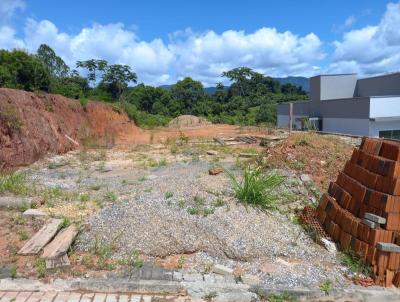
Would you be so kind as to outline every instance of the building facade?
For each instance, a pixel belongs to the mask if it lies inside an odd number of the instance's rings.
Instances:
[[[310,78],[310,101],[293,102],[293,127],[298,129],[306,128],[311,125],[321,131],[366,136],[391,138],[400,139],[400,72],[386,75],[362,79],[358,79],[355,74],[321,75]],[[289,126],[289,103],[280,103],[277,109],[277,126],[284,128]]]

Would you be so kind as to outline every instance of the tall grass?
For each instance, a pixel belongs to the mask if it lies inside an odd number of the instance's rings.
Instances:
[[[242,203],[258,207],[262,209],[276,209],[277,197],[274,191],[283,181],[283,177],[274,173],[265,174],[258,168],[253,168],[248,167],[244,169],[242,181],[239,181],[231,172],[227,172],[232,182],[235,195]]]
[[[27,183],[25,174],[20,172],[12,172],[10,173],[0,172],[0,194],[6,192],[8,192],[21,195],[26,195],[29,191],[30,189]]]

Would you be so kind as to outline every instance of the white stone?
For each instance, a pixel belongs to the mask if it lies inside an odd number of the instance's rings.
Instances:
[[[218,155],[218,152],[214,150],[208,150],[205,152],[209,155]]]
[[[48,214],[41,211],[37,209],[29,209],[24,212],[23,213],[22,215],[26,217],[44,217],[48,216]]]
[[[233,274],[233,269],[230,268],[222,265],[221,265],[218,264],[213,266],[213,272],[217,274],[224,275],[228,275]]]
[[[300,179],[302,180],[300,181],[306,182],[310,182],[312,181],[311,177],[307,174],[301,174]]]
[[[260,284],[260,278],[258,276],[247,274],[245,274],[241,276],[242,282],[248,285],[252,286],[256,286]]]
[[[334,254],[336,254],[337,250],[335,243],[325,238],[322,238],[321,241],[326,249],[331,253]]]

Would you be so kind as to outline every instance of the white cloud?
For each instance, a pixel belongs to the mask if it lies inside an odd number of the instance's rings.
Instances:
[[[2,30],[6,32],[0,40],[0,47],[5,48],[23,47],[31,52],[35,52],[41,43],[45,43],[51,46],[70,66],[74,67],[76,61],[97,58],[105,59],[111,63],[129,64],[138,74],[139,80],[149,84],[157,84],[171,83],[185,76],[190,76],[208,85],[212,85],[222,80],[220,76],[222,72],[240,66],[247,66],[272,76],[314,74],[314,67],[325,55],[322,50],[322,42],[313,32],[305,36],[298,36],[288,31],[280,32],[273,28],[262,28],[252,33],[231,30],[218,34],[213,31],[209,31],[202,33],[194,33],[190,29],[170,35],[170,42],[166,45],[160,38],[148,42],[139,39],[134,31],[126,29],[122,23],[104,25],[98,24],[83,28],[75,35],[62,32],[50,21],[46,20],[38,21],[28,19],[25,26],[23,39],[17,39],[11,27]]]
[[[202,33],[194,33],[189,30],[174,35],[169,47],[176,56],[174,67],[179,78],[189,74],[211,85],[221,80],[220,76],[222,72],[240,66],[247,66],[272,76],[278,76],[290,74],[304,74],[312,70],[312,65],[322,60],[325,55],[322,50],[322,41],[313,33],[300,37],[288,31],[279,33],[275,28],[268,28],[264,27],[252,33],[247,34],[243,31],[235,31],[231,30],[218,34],[213,31]]]
[[[373,26],[369,26],[359,29],[350,31],[344,34],[342,40],[333,42],[335,49],[332,56],[332,62],[328,68],[328,72],[357,72],[363,75],[376,74],[398,71],[400,67],[400,3],[388,3],[386,11],[378,25]]]
[[[9,20],[14,14],[17,9],[21,9],[25,8],[25,1],[21,0],[1,0],[0,3],[0,25],[7,23]]]

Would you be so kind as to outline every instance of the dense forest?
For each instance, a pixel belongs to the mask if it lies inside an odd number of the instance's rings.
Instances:
[[[30,54],[22,50],[0,50],[0,87],[16,88],[31,91],[44,91],[62,95],[79,100],[84,107],[89,99],[110,102],[116,110],[124,110],[139,126],[152,127],[166,124],[170,119],[183,114],[191,114],[205,117],[215,123],[222,123],[252,125],[265,123],[276,124],[276,105],[280,102],[304,100],[308,98],[306,94],[302,89],[289,83],[282,85],[276,80],[245,67],[239,67],[222,73],[222,77],[228,78],[232,84],[227,88],[221,83],[217,83],[214,94],[206,94],[202,83],[187,77],[177,82],[168,89],[140,84],[132,87],[128,85],[137,84],[137,75],[128,65],[110,64],[104,60],[92,59],[76,62],[76,69],[71,70],[67,64],[48,45],[42,44],[35,54]]]

